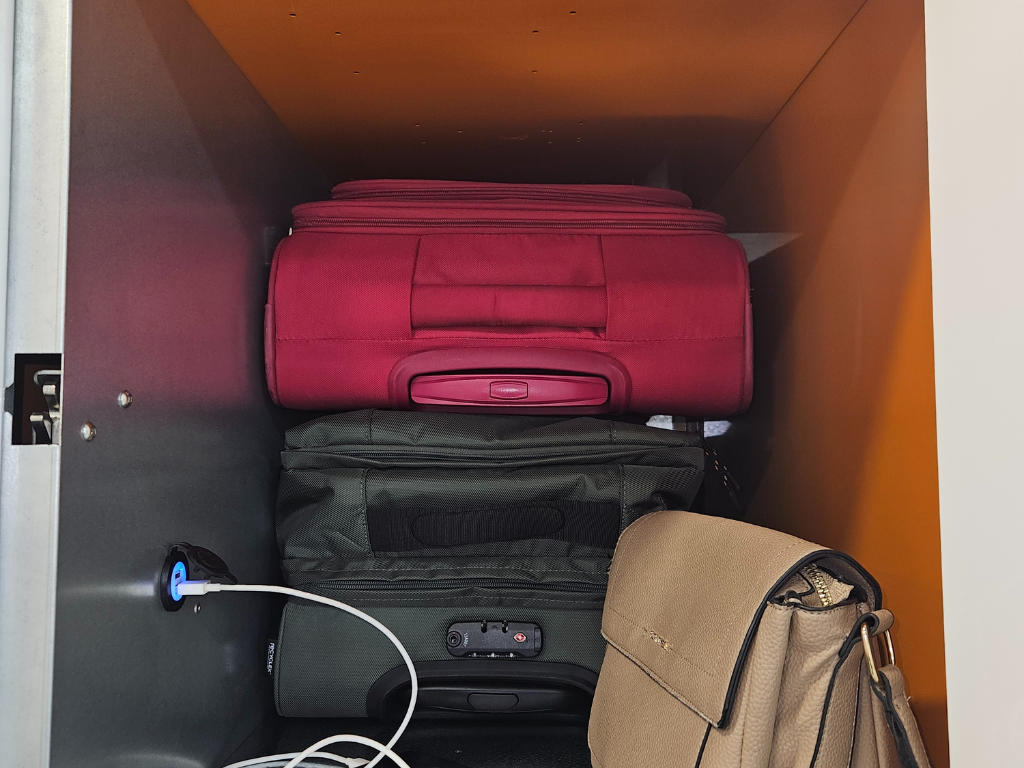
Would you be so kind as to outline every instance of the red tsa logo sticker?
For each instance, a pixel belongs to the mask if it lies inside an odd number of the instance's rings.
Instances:
[[[517,643],[521,643],[526,642],[527,638],[525,634],[521,632],[514,634],[514,638]]]

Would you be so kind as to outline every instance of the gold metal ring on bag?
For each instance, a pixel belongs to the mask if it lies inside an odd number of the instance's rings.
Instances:
[[[866,622],[861,624],[860,631],[863,649],[867,664],[869,674],[873,682],[877,685],[881,685],[881,679],[878,671],[878,667],[875,654],[875,645],[872,641],[872,636]],[[884,633],[885,645],[889,665],[896,665],[896,659],[890,631],[885,629]]]

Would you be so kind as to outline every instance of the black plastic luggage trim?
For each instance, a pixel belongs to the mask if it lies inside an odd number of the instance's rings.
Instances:
[[[404,579],[392,581],[381,579],[332,579],[319,582],[319,586],[359,591],[398,590],[409,591],[432,590],[450,590],[471,587],[488,589],[590,593],[604,593],[607,585],[582,582],[538,582],[526,580],[481,578],[429,579]]]
[[[499,716],[558,713],[581,716],[588,714],[598,678],[594,671],[572,664],[515,660],[461,659],[453,660],[415,663],[419,687],[417,714],[429,711],[444,713],[480,714],[496,714],[493,710],[476,710],[470,706],[463,709],[453,708],[452,702],[474,694],[519,696],[520,700],[537,704],[540,708],[510,709]],[[386,720],[399,720],[408,705],[410,685],[408,671],[404,664],[384,673],[368,690],[366,708],[368,716]]]
[[[539,539],[564,541],[609,550],[614,548],[619,532],[621,511],[618,504],[569,500],[559,500],[525,505],[492,506],[471,508],[384,508],[368,507],[366,511],[370,546],[374,552],[406,552],[427,549]]]

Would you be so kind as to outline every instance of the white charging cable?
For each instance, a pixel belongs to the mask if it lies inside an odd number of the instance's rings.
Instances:
[[[306,757],[306,764],[320,768],[335,768],[339,764],[349,768],[360,768],[370,761],[362,758],[349,758],[326,752],[315,752]],[[293,758],[301,753],[291,752],[245,760],[230,764],[223,768],[282,768]],[[326,762],[319,761],[330,761],[330,765]]]
[[[339,609],[364,621],[380,631],[398,650],[409,671],[411,682],[410,701],[405,715],[399,727],[388,743],[384,744],[362,736],[349,734],[330,736],[315,743],[302,752],[270,756],[234,764],[225,768],[245,768],[261,766],[267,768],[268,764],[276,765],[289,758],[283,768],[295,768],[309,757],[333,760],[353,768],[363,765],[367,768],[374,768],[386,755],[400,768],[410,768],[392,749],[405,731],[413,715],[418,693],[418,681],[412,660],[405,648],[392,631],[371,616],[345,603],[318,595],[287,587],[267,585],[222,584],[205,581],[183,581],[174,588],[180,596],[198,596],[213,592],[249,592],[279,594],[318,603]],[[327,746],[339,743],[353,743],[368,746],[378,751],[377,755],[368,762],[358,758],[347,758],[318,751]]]

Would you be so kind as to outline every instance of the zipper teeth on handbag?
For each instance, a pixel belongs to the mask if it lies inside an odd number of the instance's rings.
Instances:
[[[817,567],[812,565],[805,568],[804,572],[825,608],[833,605],[833,599],[824,575]]]
[[[724,225],[714,220],[695,221],[661,220],[639,222],[622,220],[593,221],[589,220],[516,220],[428,219],[364,219],[336,217],[300,217],[295,220],[294,229],[349,227],[423,228],[427,229],[442,228],[545,229],[605,229],[706,231],[725,233]]]

